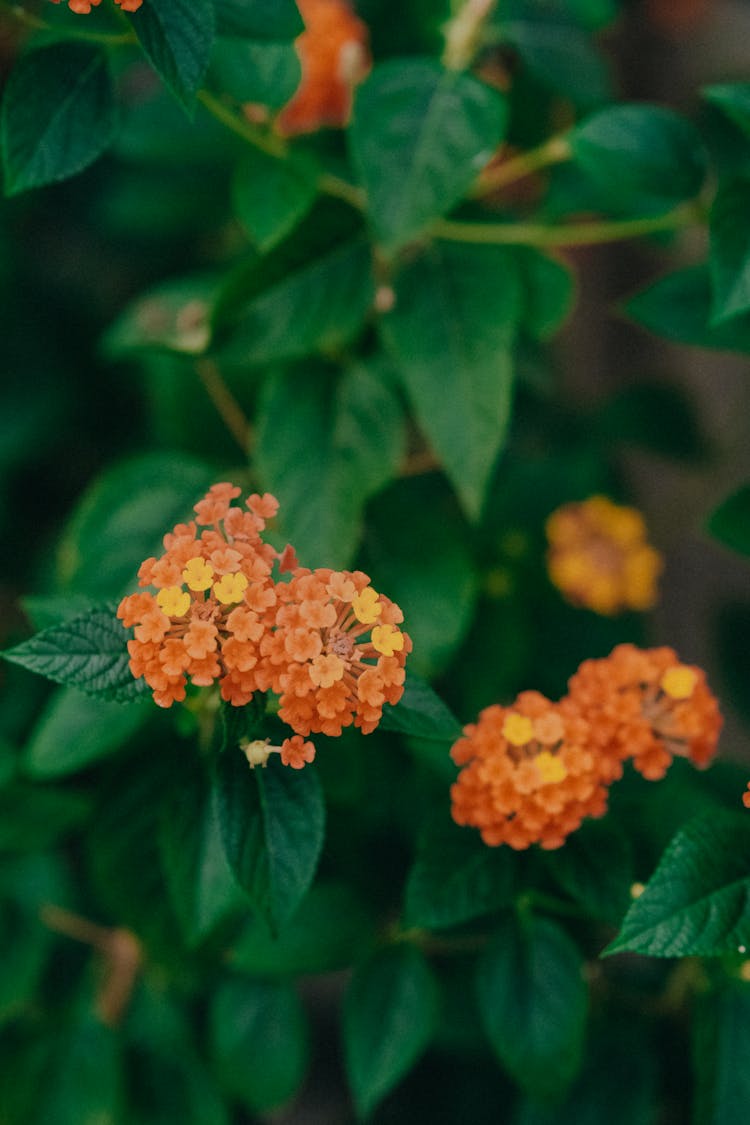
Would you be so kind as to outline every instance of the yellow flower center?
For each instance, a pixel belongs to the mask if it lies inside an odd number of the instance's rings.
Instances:
[[[379,602],[379,597],[377,592],[370,586],[366,587],[352,599],[352,609],[358,621],[363,624],[373,624],[382,612],[382,607]]]
[[[181,617],[188,613],[191,602],[190,594],[182,590],[181,586],[172,586],[160,589],[156,596],[157,603],[162,611],[169,617]]]
[[[213,580],[214,571],[210,564],[205,561],[202,557],[194,557],[187,562],[183,572],[183,580],[188,585],[189,589],[197,592],[209,589]]]
[[[404,644],[403,634],[392,625],[388,624],[374,626],[372,630],[371,637],[371,642],[376,651],[386,656],[391,656],[397,651],[402,651]]]
[[[505,719],[503,724],[502,733],[506,740],[513,745],[519,747],[523,746],[532,740],[534,733],[532,721],[527,717],[514,712],[510,712]]]
[[[552,754],[548,751],[543,751],[535,758],[535,764],[543,784],[559,783],[567,777],[567,770],[559,757]]]
[[[240,601],[244,592],[248,586],[248,579],[242,572],[237,572],[232,574],[226,574],[218,581],[213,586],[213,592],[219,601],[223,604],[227,604]]]
[[[663,691],[672,698],[676,700],[684,700],[690,698],[698,678],[697,673],[692,669],[683,665],[678,665],[667,670],[661,678],[660,685]]]

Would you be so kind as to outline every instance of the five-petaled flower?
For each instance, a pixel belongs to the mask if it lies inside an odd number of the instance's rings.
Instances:
[[[657,597],[657,580],[662,568],[662,557],[647,541],[644,519],[636,509],[616,504],[604,496],[593,496],[583,502],[566,504],[554,511],[547,519],[546,532],[549,545],[547,563],[550,579],[569,602],[604,615],[616,614],[628,610],[642,611],[653,607]]]

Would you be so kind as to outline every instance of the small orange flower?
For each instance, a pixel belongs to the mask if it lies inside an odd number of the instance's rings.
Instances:
[[[355,15],[346,0],[296,0],[306,28],[295,43],[302,70],[300,85],[291,99],[276,118],[276,128],[286,136],[313,132],[322,127],[340,127],[347,123],[351,110],[353,89],[366,75],[370,66],[367,27]]]
[[[71,11],[77,14],[89,14],[92,8],[99,6],[102,0],[68,0],[68,5]],[[141,6],[144,0],[115,0],[115,3],[119,4],[122,10],[128,12],[136,12]],[[58,4],[62,0],[51,0],[52,3]]]
[[[707,766],[715,754],[722,721],[717,702],[707,685],[703,670],[682,664],[668,646],[643,651],[628,643],[615,648],[608,658],[584,661],[569,683],[570,697],[589,721],[596,738],[606,751],[621,760],[632,758],[635,768],[648,779],[655,780],[664,776],[674,756],[686,757],[700,768]]]
[[[647,543],[645,523],[640,513],[633,508],[618,505],[603,496],[594,496],[583,502],[567,504],[554,511],[547,520],[546,531],[549,544],[547,563],[550,580],[573,605],[586,607],[605,616],[628,610],[642,611],[654,606],[657,596],[656,581],[662,569],[661,555]]]
[[[545,849],[559,848],[571,832],[578,828],[585,817],[599,817],[606,811],[608,786],[621,772],[619,764],[596,753],[591,744],[590,726],[577,708],[568,701],[555,704],[536,691],[522,692],[511,707],[493,705],[482,711],[476,724],[469,724],[451,750],[452,758],[462,769],[451,789],[453,819],[459,824],[479,828],[483,841],[492,847],[505,843],[520,851],[537,842]]]
[[[374,591],[367,576],[361,572],[335,572],[329,569],[310,570],[298,567],[289,582],[276,585],[279,603],[273,632],[265,635],[261,642],[262,668],[256,672],[260,683],[281,695],[279,717],[304,737],[315,731],[338,736],[344,727],[353,723],[367,733],[373,730],[381,718],[383,703],[397,703],[403,692],[405,657],[411,650],[411,638],[398,628],[403,619],[400,609],[385,596]],[[371,636],[373,620],[387,630],[388,644],[378,646]]]
[[[126,628],[135,627],[135,638],[128,643],[131,673],[146,680],[159,706],[168,707],[184,698],[188,677],[195,686],[209,686],[219,679],[223,698],[239,706],[247,703],[258,688],[256,676],[260,656],[259,641],[273,626],[276,598],[271,572],[279,554],[261,538],[266,513],[277,511],[275,498],[251,496],[245,510],[232,504],[241,490],[228,482],[214,485],[195,507],[196,521],[176,526],[164,539],[164,555],[144,561],[139,571],[140,585],[156,587],[156,594],[141,591],[122,599],[117,613]]]
[[[748,782],[746,792],[743,793],[742,798],[743,803],[745,807],[750,809],[750,782]]]

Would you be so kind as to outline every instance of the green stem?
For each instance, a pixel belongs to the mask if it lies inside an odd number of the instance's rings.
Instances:
[[[570,145],[564,135],[555,135],[537,147],[485,170],[481,173],[471,193],[474,198],[483,197],[496,191],[550,165],[567,161],[573,153]]]
[[[552,248],[572,247],[612,242],[679,229],[703,221],[703,211],[694,203],[686,203],[663,215],[622,220],[598,220],[554,226],[529,223],[487,223],[440,220],[433,224],[430,232],[439,239],[480,244],[525,245]]]

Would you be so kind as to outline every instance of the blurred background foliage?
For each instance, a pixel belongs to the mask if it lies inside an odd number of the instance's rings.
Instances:
[[[305,566],[357,566],[403,608],[415,648],[409,667],[430,682],[461,723],[531,687],[558,699],[579,663],[620,643],[669,644],[706,669],[728,719],[719,763],[704,775],[679,761],[657,786],[629,773],[613,792],[611,812],[552,854],[488,849],[449,821],[450,739],[387,732],[316,739],[328,823],[316,882],[275,935],[231,878],[192,712],[161,714],[146,700],[125,706],[52,685],[8,662],[0,672],[0,1125],[222,1125],[229,1122],[492,1122],[733,1125],[747,1120],[750,983],[741,939],[719,957],[598,957],[620,928],[634,882],[647,883],[669,843],[694,815],[712,820],[712,853],[745,857],[704,880],[734,888],[739,936],[748,931],[746,836],[739,803],[747,773],[750,510],[746,369],[750,343],[750,87],[747,82],[750,11],[744,3],[589,0],[498,0],[466,44],[454,35],[463,7],[425,1],[360,0],[374,69],[356,92],[353,116],[288,136],[272,122],[298,90],[300,13],[283,0],[148,0],[130,17],[105,1],[88,16],[33,0],[0,4],[5,195],[0,214],[4,365],[0,427],[2,647],[132,590],[138,566],[214,480],[229,479],[280,497],[279,543],[293,541]],[[598,493],[641,507],[667,563],[655,612],[606,617],[568,605],[546,577],[544,523],[556,506]]]

